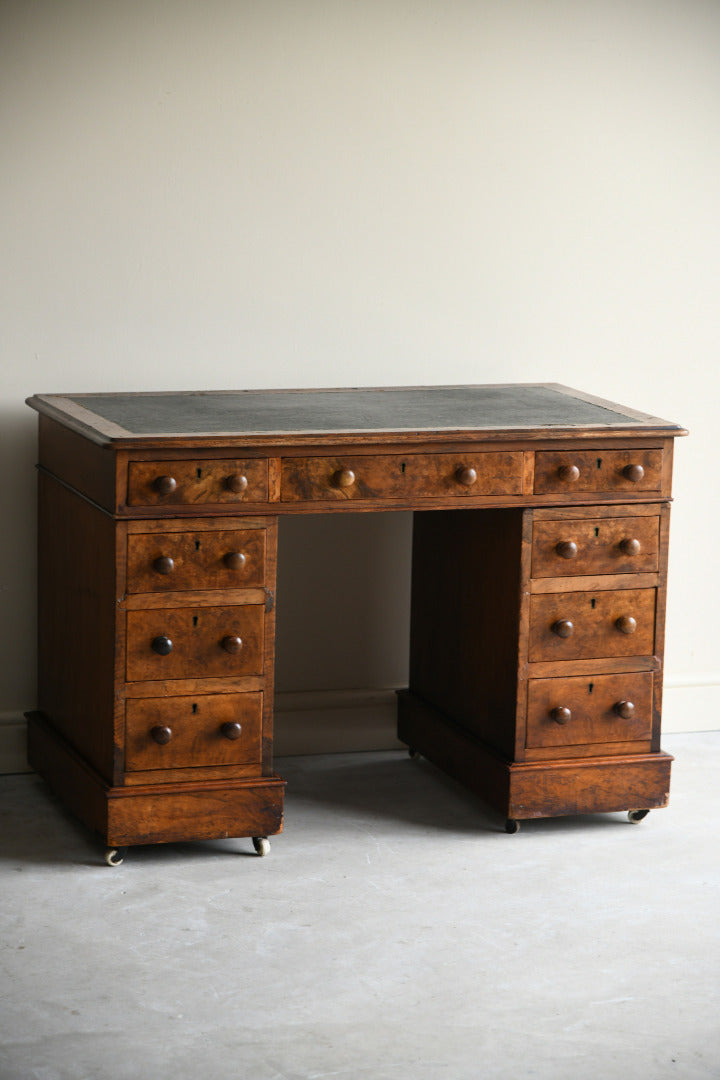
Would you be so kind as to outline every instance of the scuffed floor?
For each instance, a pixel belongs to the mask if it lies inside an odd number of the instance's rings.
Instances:
[[[285,833],[273,839],[270,857],[257,858],[248,839],[132,849],[122,867],[108,868],[96,840],[68,816],[34,775],[0,777],[1,946],[0,1077],[4,1080],[454,1080],[690,1080],[720,1077],[720,894],[720,732],[666,737],[665,748],[676,756],[670,807],[633,826],[621,814],[524,823],[518,835],[506,836],[500,821],[427,763],[393,752],[284,759],[277,768],[288,780]]]

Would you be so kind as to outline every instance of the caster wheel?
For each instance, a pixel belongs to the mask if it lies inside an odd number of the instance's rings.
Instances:
[[[507,819],[505,825],[505,829],[506,833],[511,834],[517,833],[520,829],[520,822],[515,819]]]
[[[125,855],[127,851],[127,847],[121,847],[119,848],[109,848],[106,850],[105,859],[107,865],[114,867],[121,865],[123,863]]]
[[[269,840],[265,837],[253,837],[253,845],[257,854],[260,856],[265,856],[270,853],[271,847]]]
[[[632,823],[636,824],[643,820],[649,813],[649,809],[635,809],[628,811],[628,820]]]
[[[410,746],[408,749],[408,754],[411,760],[418,760],[421,756],[420,752]]]

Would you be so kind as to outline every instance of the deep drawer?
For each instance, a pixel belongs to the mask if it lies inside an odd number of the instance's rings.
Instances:
[[[619,518],[599,517],[582,519],[535,521],[533,531],[532,576],[536,578],[600,574],[651,572],[658,570],[659,517],[633,517]]]
[[[282,463],[281,486],[281,500],[286,502],[329,500],[429,498],[448,497],[464,498],[482,495],[519,495],[522,491],[522,452],[485,452],[481,453],[410,454],[406,455],[284,458]]]
[[[265,531],[261,529],[130,534],[128,541],[127,592],[134,593],[186,590],[205,590],[262,586],[265,578]]]
[[[128,700],[126,708],[126,770],[131,771],[218,765],[260,763],[263,696],[260,692],[189,697],[184,696]]]
[[[633,672],[629,673],[584,677],[537,679],[529,682],[526,744],[528,748],[537,748],[586,744],[622,743],[650,739],[652,726],[652,700],[653,676],[651,672]]]
[[[623,492],[628,494],[660,491],[662,480],[662,465],[663,455],[661,450],[598,450],[537,451],[535,457],[535,476],[534,489],[536,493],[609,492]]]
[[[175,460],[130,462],[128,474],[128,505],[229,504],[248,502],[266,501],[268,496],[268,468],[266,459],[258,458],[247,460],[227,459]]]
[[[264,607],[259,605],[240,605],[225,607],[203,607],[172,609],[130,610],[127,614],[127,680],[154,680],[263,674],[263,656]]]
[[[530,662],[653,654],[656,589],[620,590],[568,593],[536,594],[530,598],[530,633],[529,658]]]

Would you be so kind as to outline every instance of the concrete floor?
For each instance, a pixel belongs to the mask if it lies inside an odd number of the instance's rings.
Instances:
[[[32,775],[0,777],[3,983],[0,1011],[1,1080],[364,1080],[654,1080],[720,1077],[718,836],[720,732],[667,737],[665,748],[676,755],[671,804],[634,827],[620,814],[525,823],[517,836],[506,836],[499,821],[428,764],[394,752],[286,759],[279,767],[289,780],[285,831],[264,860],[254,855],[249,840],[137,848],[118,869],[105,866],[101,846],[61,810],[42,782]]]

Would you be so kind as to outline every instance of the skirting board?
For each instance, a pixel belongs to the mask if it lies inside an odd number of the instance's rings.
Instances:
[[[276,695],[275,745],[277,757],[321,753],[382,750],[402,747],[396,737],[396,702],[394,688],[350,690],[324,690],[301,692],[281,692]],[[714,730],[720,729],[720,674],[667,677],[664,690],[663,729],[666,734]],[[26,725],[22,713],[0,713],[0,775],[30,771],[26,758]]]

